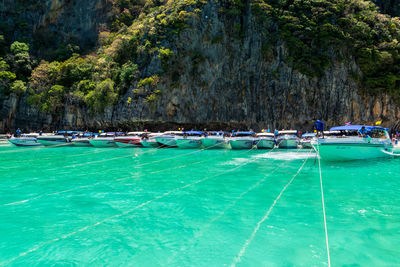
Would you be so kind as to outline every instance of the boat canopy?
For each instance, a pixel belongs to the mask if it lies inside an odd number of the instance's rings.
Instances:
[[[184,134],[189,135],[200,135],[204,133],[200,131],[196,131],[190,130],[192,131],[185,131]]]
[[[171,135],[178,134],[183,134],[183,132],[181,131],[165,131],[167,132],[162,133],[166,135],[173,134]]]
[[[251,136],[255,134],[254,132],[236,132],[232,135],[235,136]]]
[[[260,137],[274,137],[274,134],[273,133],[263,132],[261,133],[257,133],[257,136]]]
[[[301,136],[303,137],[315,137],[316,135],[316,133],[306,133]]]
[[[359,125],[350,125],[348,126],[339,126],[333,127],[329,130],[332,131],[357,131],[361,129],[364,126],[367,131],[371,131],[375,129],[382,130],[388,130],[388,128],[385,128],[377,126]]]
[[[133,135],[141,135],[149,132],[128,132],[127,134],[128,136]]]
[[[295,134],[298,132],[295,130],[283,130],[278,132],[279,135],[288,134]]]

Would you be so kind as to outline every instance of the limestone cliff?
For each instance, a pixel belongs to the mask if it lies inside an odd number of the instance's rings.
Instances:
[[[230,19],[220,12],[220,4],[216,1],[209,1],[204,7],[200,16],[190,21],[190,26],[177,35],[167,45],[174,53],[167,70],[163,71],[161,59],[155,54],[141,70],[142,77],[163,73],[152,90],[158,92],[155,98],[150,101],[147,97],[134,90],[137,86],[137,81],[133,82],[130,88],[116,105],[106,108],[104,113],[93,114],[85,107],[73,100],[66,103],[64,112],[57,115],[44,114],[27,105],[25,96],[18,98],[13,94],[0,100],[0,129],[4,130],[18,127],[31,130],[63,128],[72,129],[120,128],[129,129],[149,127],[155,130],[157,123],[164,124],[160,127],[171,127],[177,123],[191,127],[203,128],[232,127],[247,127],[256,129],[271,128],[289,128],[310,129],[312,119],[317,118],[326,121],[328,125],[342,124],[348,121],[363,123],[372,123],[382,119],[388,127],[396,125],[400,114],[399,106],[388,95],[382,94],[372,97],[363,94],[359,84],[354,79],[354,73],[362,75],[354,59],[344,51],[330,53],[331,64],[320,77],[311,77],[296,71],[287,59],[288,53],[284,40],[277,40],[267,57],[264,52],[266,34],[257,23],[251,8],[247,6],[245,12],[240,18]],[[240,37],[235,36],[232,29],[238,22],[241,26]],[[52,24],[42,16],[38,25]],[[49,6],[59,6],[59,1],[47,0]],[[62,16],[63,12],[59,11],[55,17]],[[98,25],[91,16],[92,25]],[[64,1],[70,3],[75,1]]]
[[[25,40],[36,48],[33,51],[37,54],[41,54],[48,56],[48,50],[64,44],[75,44],[80,46],[83,51],[94,47],[97,42],[97,36],[100,30],[109,22],[109,18],[113,15],[113,11],[111,1],[107,0],[87,0],[83,1],[75,0],[5,0],[0,2],[0,35],[2,32],[8,41],[17,40]]]

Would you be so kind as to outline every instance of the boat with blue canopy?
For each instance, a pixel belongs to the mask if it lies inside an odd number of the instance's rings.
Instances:
[[[156,137],[155,138],[160,147],[177,147],[176,141],[175,140],[178,136],[182,136],[184,132],[180,131],[166,131],[168,132],[164,132],[163,134]]]
[[[218,149],[216,148],[223,149],[228,148],[228,139],[226,138],[226,134],[222,131],[209,131],[204,134],[201,140],[203,147],[209,149],[209,148]]]
[[[200,148],[202,144],[201,141],[201,137],[203,134],[204,133],[200,131],[196,131],[192,130],[193,131],[185,131],[182,136],[177,136],[175,139],[176,144],[178,147],[179,148]]]
[[[387,128],[375,126],[361,125],[351,125],[347,126],[338,126],[330,128],[330,132],[335,133],[328,138],[322,138],[314,140],[311,143],[314,148],[319,154],[322,160],[335,161],[342,161],[367,159],[383,157],[387,157],[391,155],[393,151],[393,145],[389,136]]]
[[[89,142],[92,146],[97,147],[117,147],[117,146],[114,140],[115,136],[117,136],[123,133],[107,132],[106,133],[102,133],[98,135],[95,135],[95,137],[89,140]]]
[[[74,146],[84,147],[88,147],[92,146],[89,142],[93,135],[92,133],[79,131],[74,131],[73,134],[71,142]]]

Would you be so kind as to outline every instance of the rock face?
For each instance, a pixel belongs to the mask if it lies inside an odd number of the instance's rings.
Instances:
[[[79,45],[82,49],[91,48],[97,43],[97,36],[100,29],[109,19],[112,14],[111,1],[105,0],[43,0],[39,1],[35,0],[5,0],[0,2],[0,18],[2,24],[0,29],[6,37],[11,40],[26,40],[30,43],[34,43],[39,51],[44,47],[49,47],[67,43],[74,43]],[[44,42],[37,43],[39,39]]]
[[[153,102],[129,89],[117,105],[110,107],[102,114],[91,115],[89,111],[75,103],[67,103],[64,113],[56,117],[40,113],[27,105],[24,97],[18,100],[12,96],[8,99],[4,99],[0,112],[0,129],[5,130],[18,127],[29,130],[62,128],[75,129],[117,128],[130,129],[149,127],[154,130],[174,127],[179,123],[191,128],[252,128],[256,129],[271,128],[289,128],[312,129],[312,119],[322,119],[330,126],[350,121],[360,123],[372,123],[382,119],[388,127],[395,125],[400,114],[399,106],[387,96],[369,97],[361,95],[361,90],[350,74],[360,73],[358,66],[350,56],[339,55],[346,60],[336,60],[340,56],[333,54],[331,64],[320,78],[306,76],[294,70],[288,62],[285,43],[280,41],[271,49],[272,53],[267,58],[263,52],[262,30],[258,26],[249,7],[242,18],[237,21],[229,21],[218,12],[219,8],[218,3],[211,1],[204,7],[201,17],[192,21],[190,27],[182,32],[169,46],[174,52],[174,57],[170,62],[168,70],[162,75],[155,89],[161,92]],[[162,71],[160,59],[155,56],[142,72],[148,77]],[[237,23],[241,23],[241,37],[233,36],[232,25]],[[133,101],[126,101],[130,97]]]
[[[400,14],[400,1],[398,0],[373,0],[374,3],[380,8],[383,13],[388,14],[392,16],[399,16]]]

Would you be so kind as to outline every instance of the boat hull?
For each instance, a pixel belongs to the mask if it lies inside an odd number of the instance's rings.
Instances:
[[[311,142],[302,142],[301,145],[303,149],[312,149],[312,147]]]
[[[318,145],[313,145],[315,149],[319,152],[320,158],[327,161],[344,161],[361,160],[379,158],[385,157],[389,157],[393,151],[392,147],[386,146],[382,144],[320,144]]]
[[[151,139],[153,138],[147,140],[145,139],[140,141],[141,145],[146,148],[154,148],[159,147],[159,143],[154,139]]]
[[[68,140],[64,138],[56,139],[49,139],[43,138],[38,137],[37,140],[40,143],[45,146],[67,146],[72,144],[68,141]]]
[[[293,149],[297,148],[298,144],[298,141],[294,139],[282,139],[279,143],[279,148],[286,149]]]
[[[224,149],[228,147],[228,142],[226,139],[222,138],[215,138],[205,137],[207,138],[202,138],[201,141],[202,145],[206,148]]]
[[[114,140],[117,146],[120,147],[141,147],[142,145],[140,141],[141,141],[139,137],[133,138],[127,138],[123,137],[125,138],[115,138]]]
[[[117,147],[117,145],[115,143],[114,139],[105,139],[95,138],[90,140],[89,139],[90,144],[95,147]]]
[[[160,146],[165,147],[177,147],[177,146],[176,142],[174,138],[169,138],[157,137],[156,140],[159,144]]]
[[[229,143],[232,149],[250,149],[252,148],[254,144],[254,140],[250,140],[246,139],[244,140],[230,140]]]
[[[192,149],[196,148],[200,148],[202,144],[201,141],[201,139],[192,139],[189,138],[185,139],[176,139],[175,141],[178,147],[179,148]]]
[[[23,138],[25,137],[20,138],[16,137],[18,138],[10,138],[8,141],[12,144],[19,147],[23,147],[42,146],[42,144],[38,142],[36,138]]]
[[[89,139],[74,139],[70,142],[75,146],[82,147],[88,147],[92,146],[89,141]]]
[[[260,149],[272,149],[274,147],[275,143],[276,142],[272,139],[260,139],[257,143],[257,148]]]

